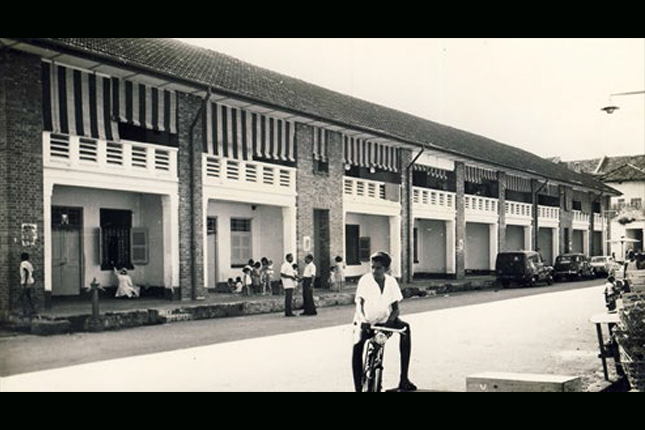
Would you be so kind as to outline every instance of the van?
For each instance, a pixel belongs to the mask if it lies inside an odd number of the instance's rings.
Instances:
[[[525,286],[536,286],[539,282],[544,282],[548,285],[553,284],[553,267],[545,265],[539,253],[534,251],[515,251],[511,252],[504,252],[498,253],[496,260],[496,273],[497,281],[506,289],[512,282]]]

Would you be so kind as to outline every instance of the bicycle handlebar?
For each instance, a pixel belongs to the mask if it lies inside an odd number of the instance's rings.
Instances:
[[[374,325],[370,325],[370,329],[375,330],[377,330],[387,332],[402,334],[406,331],[406,330],[405,326],[403,329],[395,329],[382,326]]]

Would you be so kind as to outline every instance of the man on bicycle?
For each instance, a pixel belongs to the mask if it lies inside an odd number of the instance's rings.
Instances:
[[[410,381],[408,375],[411,351],[411,336],[409,324],[398,318],[400,313],[398,304],[403,298],[399,285],[394,277],[386,273],[389,269],[392,261],[391,257],[385,252],[377,252],[370,257],[371,263],[371,272],[364,275],[359,280],[355,296],[356,308],[354,320],[354,342],[352,358],[352,366],[355,389],[357,392],[361,391],[361,384],[363,364],[363,351],[365,343],[370,335],[370,325],[381,325],[392,328],[401,329],[406,328],[405,333],[400,335],[400,380],[398,389],[402,391],[414,391],[418,388]]]

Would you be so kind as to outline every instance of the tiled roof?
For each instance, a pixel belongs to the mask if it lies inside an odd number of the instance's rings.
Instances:
[[[587,175],[582,175],[526,151],[491,139],[326,89],[316,85],[243,62],[230,56],[170,39],[128,38],[21,38],[21,40],[56,49],[64,49],[84,56],[111,61],[126,67],[161,74],[171,78],[209,86],[217,90],[251,99],[259,103],[264,103],[351,128],[356,128],[417,145],[428,145],[472,159],[533,173],[544,177],[611,193],[617,192]]]
[[[606,157],[592,159],[561,162],[570,169],[580,173],[594,174],[599,176],[604,175],[629,164],[642,168],[645,168],[645,155],[637,155],[633,156],[622,156]],[[596,173],[596,171],[600,162],[600,168]]]
[[[641,181],[645,182],[645,166],[639,167],[631,163],[629,163],[615,169],[599,177],[603,182],[624,182]]]

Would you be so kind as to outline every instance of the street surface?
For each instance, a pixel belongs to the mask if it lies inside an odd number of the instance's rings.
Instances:
[[[187,322],[94,334],[78,334],[48,337],[18,336],[0,339],[0,391],[320,391],[339,392],[352,390],[350,362],[353,306],[320,309],[317,317],[284,318],[279,314]],[[582,376],[601,370],[594,326],[588,321],[591,314],[605,311],[601,280],[557,284],[550,287],[473,292],[441,297],[405,300],[402,306],[402,318],[412,325],[413,344],[411,378],[422,389],[445,391],[465,391],[466,376],[479,372],[496,371]],[[395,336],[386,347],[384,387],[393,387],[398,380],[398,340]]]

